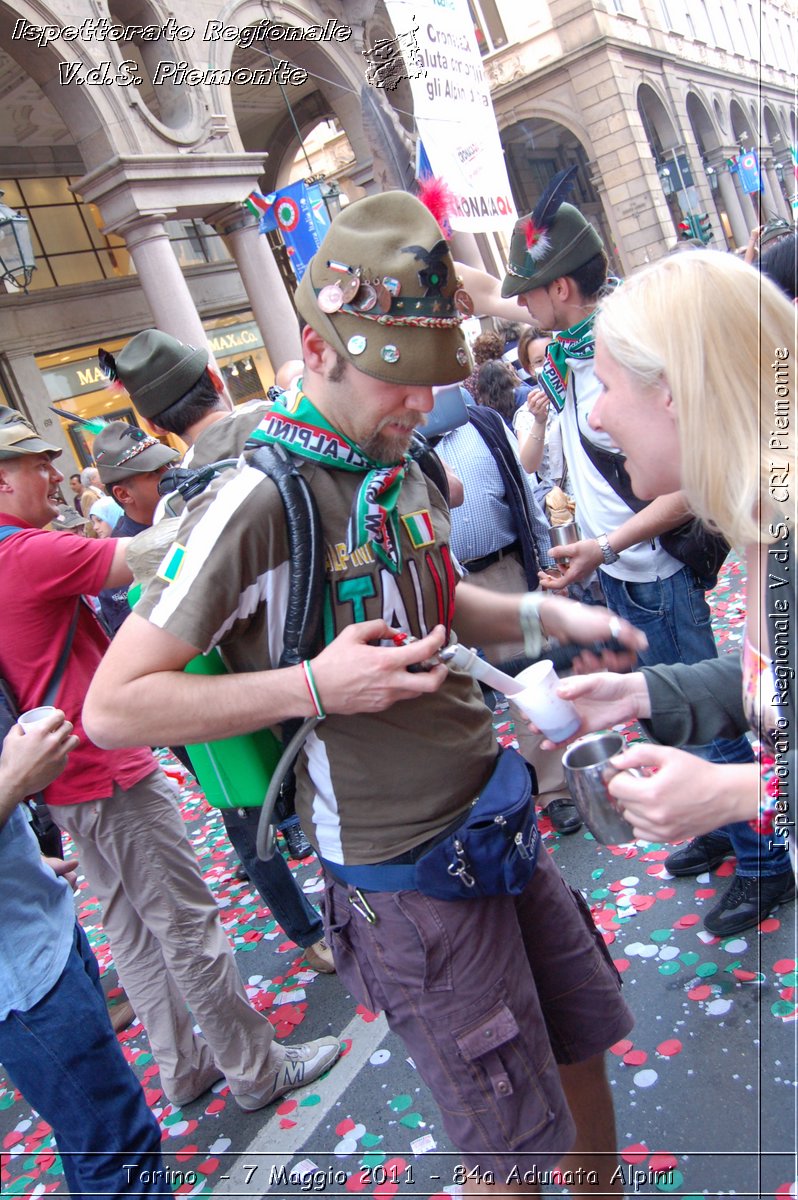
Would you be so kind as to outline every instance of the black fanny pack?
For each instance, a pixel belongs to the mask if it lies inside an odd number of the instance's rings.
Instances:
[[[518,894],[524,890],[535,869],[540,843],[535,811],[536,782],[533,768],[512,748],[500,752],[490,779],[458,825],[436,841],[413,862],[394,861],[357,866],[344,865],[321,860],[326,870],[338,883],[369,891],[392,891],[413,890],[441,900],[459,900],[489,896]]]

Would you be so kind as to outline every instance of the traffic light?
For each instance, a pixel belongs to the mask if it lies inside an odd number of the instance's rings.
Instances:
[[[695,236],[690,218],[679,221],[678,226],[679,238],[683,240],[688,240]]]
[[[711,226],[710,218],[708,213],[699,214],[694,218],[696,227],[696,235],[702,243],[706,245],[713,239],[714,235]]]

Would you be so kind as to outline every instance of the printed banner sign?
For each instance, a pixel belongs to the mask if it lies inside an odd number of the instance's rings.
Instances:
[[[434,176],[443,180],[456,198],[456,207],[449,217],[453,230],[483,232],[512,228],[516,215],[488,84],[477,43],[467,0],[385,0],[406,63],[418,131]],[[418,49],[408,49],[413,40]]]
[[[753,150],[740,155],[737,164],[737,169],[741,186],[744,192],[748,194],[764,191],[757,155]]]

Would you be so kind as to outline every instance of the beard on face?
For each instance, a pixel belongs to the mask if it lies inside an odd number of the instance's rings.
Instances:
[[[406,432],[402,435],[394,431],[386,432],[387,427],[395,423],[395,418],[387,418],[380,422],[376,429],[359,443],[361,450],[372,459],[384,463],[396,463],[407,453],[412,437],[416,422],[406,428]]]

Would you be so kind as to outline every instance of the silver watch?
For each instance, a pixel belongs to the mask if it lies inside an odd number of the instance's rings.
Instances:
[[[602,554],[602,558],[605,565],[610,565],[618,561],[620,556],[612,548],[609,543],[607,533],[600,533],[596,538]]]

